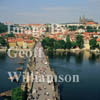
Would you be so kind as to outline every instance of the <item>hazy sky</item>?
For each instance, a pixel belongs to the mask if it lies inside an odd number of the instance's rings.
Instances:
[[[100,0],[0,0],[0,21],[2,22],[9,21],[7,22],[20,23],[52,23],[63,23],[74,22],[78,22],[80,16],[85,16],[91,19],[93,19],[98,22],[100,22]]]

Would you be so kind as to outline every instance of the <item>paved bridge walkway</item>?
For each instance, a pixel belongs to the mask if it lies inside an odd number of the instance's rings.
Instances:
[[[52,82],[44,81],[46,82],[36,82],[36,77],[32,83],[31,89],[30,93],[28,97],[28,100],[56,100],[56,95],[54,83]],[[55,72],[51,71],[49,64],[48,60],[47,62],[47,56],[46,58],[45,54],[43,50],[43,46],[42,48],[41,42],[38,42],[35,47],[34,50],[35,62],[36,62],[35,64],[33,77],[40,76],[44,76],[45,80],[47,80],[47,76],[50,75],[54,76],[54,73]]]

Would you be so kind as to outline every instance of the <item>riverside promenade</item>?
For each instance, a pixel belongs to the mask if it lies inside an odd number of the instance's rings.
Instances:
[[[58,94],[58,89],[56,89],[57,87],[55,86],[53,80],[52,82],[44,81],[46,82],[41,82],[34,80],[32,81],[30,77],[30,91],[29,91],[27,100],[61,100],[58,98],[60,98]],[[55,74],[51,69],[49,65],[48,59],[45,54],[43,50],[43,48],[41,44],[41,42],[37,42],[34,49],[34,54],[33,56],[35,60],[34,63],[35,64],[29,67],[28,65],[29,70],[30,68],[30,73],[34,72],[32,73],[34,73],[33,76],[34,77],[36,76],[34,75],[40,76],[44,76],[45,80],[47,80],[47,76],[50,75],[54,76]]]

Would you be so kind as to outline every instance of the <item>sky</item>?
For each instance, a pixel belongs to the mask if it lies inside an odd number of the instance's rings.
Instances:
[[[9,22],[19,24],[35,24],[56,23],[66,23],[79,22],[80,15],[81,16],[86,16],[86,18],[92,19],[100,23],[100,11],[99,13],[100,7],[100,0],[0,0],[0,22]]]

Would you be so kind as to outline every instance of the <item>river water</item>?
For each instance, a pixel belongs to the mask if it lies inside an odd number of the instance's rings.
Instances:
[[[100,55],[96,55],[92,53],[88,52],[84,52],[78,53],[80,52],[73,53],[67,52],[69,53],[59,53],[57,54],[53,53],[49,53],[49,59],[51,67],[56,71],[57,75],[61,74],[66,75],[66,74],[73,75],[78,74],[80,78],[80,82],[78,83],[72,83],[74,82],[68,83],[64,82],[62,83],[58,83],[60,84],[60,88],[61,100],[100,100]],[[20,59],[11,59],[6,55],[1,55],[0,53],[0,92],[2,92],[16,87],[20,85],[20,83],[11,83],[10,79],[9,81],[8,78],[8,72],[15,71],[17,67],[21,67],[22,66],[17,63],[20,62]],[[26,64],[23,66],[26,67]],[[2,100],[1,97],[0,100]]]
[[[68,74],[71,75],[77,75],[75,74],[79,75],[80,79],[80,81],[79,83],[75,83],[71,82],[70,83],[62,82],[64,83],[59,83],[60,87],[60,90],[61,100],[100,100],[100,55],[96,55],[92,53],[88,52],[82,52],[78,53],[80,52],[73,53],[67,52],[69,53],[59,54],[61,53],[57,54],[49,53],[48,56],[49,54],[49,59],[51,67],[56,71],[57,75],[63,74],[64,75]]]
[[[25,69],[26,65],[26,61],[24,65],[17,64],[22,61],[22,59],[16,58],[17,59],[12,59],[7,56],[7,54],[4,54],[0,53],[0,93],[5,91],[10,90],[13,88],[15,88],[19,86],[20,86],[21,82],[21,81],[18,83],[14,82],[10,82],[12,81],[8,79],[9,75],[8,76],[8,72],[16,72],[16,68],[20,67],[24,67]],[[0,100],[3,100],[1,97]]]

